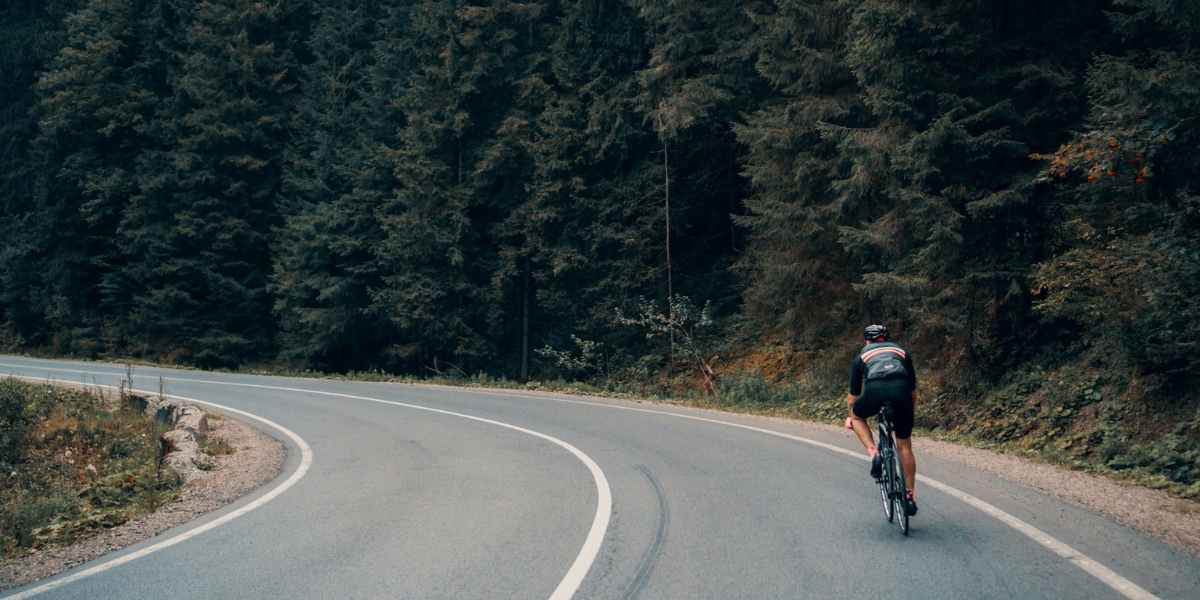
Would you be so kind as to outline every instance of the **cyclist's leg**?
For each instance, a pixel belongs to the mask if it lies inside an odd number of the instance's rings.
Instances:
[[[916,465],[910,438],[903,439],[896,438],[897,451],[904,469],[907,489],[915,491]]]
[[[869,390],[864,389],[863,394],[850,401],[850,409],[853,429],[856,435],[865,448],[869,450],[875,444],[870,426],[866,423],[866,419],[878,413],[880,405]]]
[[[902,397],[893,401],[893,415],[895,427],[896,444],[898,453],[905,472],[907,489],[915,490],[916,469],[915,458],[912,450],[911,435],[914,423],[914,408],[911,393],[905,388]]]

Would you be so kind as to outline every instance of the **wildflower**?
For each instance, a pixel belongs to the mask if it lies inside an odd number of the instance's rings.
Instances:
[[[18,472],[14,471],[10,473],[10,478],[14,478],[18,476]]]
[[[98,472],[96,468],[93,464],[88,464],[86,468],[86,470],[94,475]]]

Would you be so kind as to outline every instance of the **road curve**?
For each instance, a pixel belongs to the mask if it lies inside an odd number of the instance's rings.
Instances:
[[[921,471],[930,481],[920,487],[921,510],[907,539],[883,520],[874,486],[850,436],[791,422],[665,406],[540,394],[235,375],[136,367],[135,389],[157,392],[161,375],[168,393],[243,411],[293,431],[301,443],[247,416],[232,414],[284,440],[290,455],[280,478],[224,510],[48,580],[60,581],[112,560],[137,554],[137,558],[48,590],[38,598],[258,597],[552,598],[669,598],[747,598],[858,597],[894,593],[916,598],[1193,598],[1200,582],[1200,561],[1108,520],[955,463],[918,454]],[[114,386],[126,374],[123,366],[0,357],[0,374]],[[150,554],[145,549],[182,535],[190,537]],[[301,442],[311,447],[311,464],[304,473]],[[45,581],[6,592],[11,595],[42,589]],[[291,486],[266,502],[262,498],[288,480]],[[198,534],[196,528],[224,519]]]

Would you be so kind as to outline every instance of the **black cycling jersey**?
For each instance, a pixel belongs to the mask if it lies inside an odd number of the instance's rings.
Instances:
[[[857,396],[863,394],[863,382],[867,375],[867,361],[872,359],[874,353],[882,352],[900,359],[905,372],[903,376],[908,382],[909,390],[915,390],[917,382],[911,358],[899,345],[883,342],[885,343],[873,343],[865,346],[862,352],[853,359],[850,384],[850,394]]]

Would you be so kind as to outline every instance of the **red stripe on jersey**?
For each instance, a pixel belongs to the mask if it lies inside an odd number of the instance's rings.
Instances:
[[[889,348],[883,348],[872,351],[862,356],[862,359],[864,363],[881,353],[890,352],[898,355],[902,358],[906,358],[906,355],[901,349],[888,347]]]

